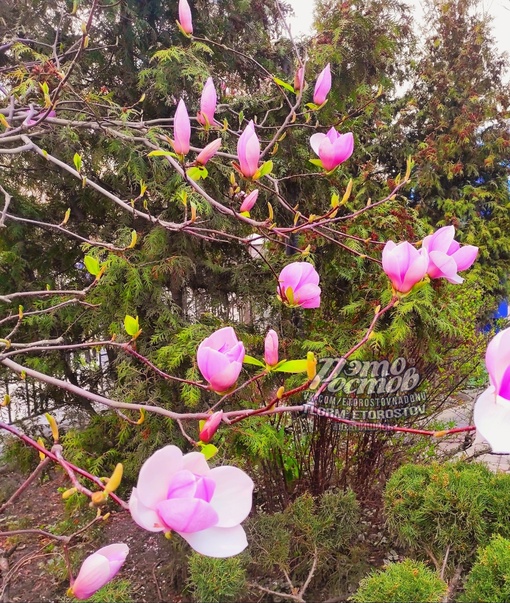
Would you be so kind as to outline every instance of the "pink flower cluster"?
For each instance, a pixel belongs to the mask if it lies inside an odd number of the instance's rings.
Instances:
[[[455,285],[464,281],[457,273],[470,267],[474,262],[478,253],[478,248],[470,245],[462,247],[454,240],[455,230],[453,226],[447,226],[441,228],[433,234],[424,238],[422,247],[419,251],[408,242],[403,242],[397,245],[392,241],[387,242],[382,253],[382,267],[392,283],[394,290],[401,293],[407,293],[428,274],[431,279],[444,278]]]

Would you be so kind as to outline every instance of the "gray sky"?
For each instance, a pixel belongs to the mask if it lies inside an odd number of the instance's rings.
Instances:
[[[484,12],[492,16],[494,19],[493,23],[494,33],[499,49],[510,53],[510,0],[484,0],[479,4]],[[295,18],[291,19],[291,26],[293,35],[298,36],[303,33],[307,33],[310,31],[313,18],[314,3],[313,0],[285,0],[291,4],[296,14]],[[420,20],[422,12],[420,0],[408,0],[406,2],[415,8],[416,19]]]

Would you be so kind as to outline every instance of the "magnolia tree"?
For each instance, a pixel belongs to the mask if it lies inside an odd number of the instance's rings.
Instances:
[[[379,321],[435,278],[461,285],[463,272],[476,261],[478,247],[458,243],[453,225],[443,226],[419,241],[373,239],[350,235],[344,226],[362,219],[384,204],[399,202],[399,192],[409,183],[413,164],[410,158],[406,173],[393,180],[389,194],[352,211],[348,208],[354,181],[343,180],[343,195],[332,194],[327,210],[307,215],[281,191],[285,177],[278,173],[270,156],[277,156],[279,144],[289,132],[301,127],[307,136],[309,160],[316,169],[305,176],[338,182],[339,168],[355,160],[355,136],[337,125],[323,125],[319,120],[333,81],[329,63],[318,75],[311,72],[300,49],[293,44],[295,76],[292,84],[266,73],[265,85],[274,92],[274,105],[287,111],[278,125],[266,130],[265,121],[238,114],[239,129],[219,118],[217,83],[211,76],[205,81],[199,105],[194,107],[187,94],[176,100],[174,116],[146,122],[133,108],[121,108],[122,118],[111,115],[113,102],[104,90],[104,101],[69,84],[87,53],[95,51],[94,25],[104,7],[94,0],[86,11],[77,7],[67,18],[73,31],[79,23],[82,31],[68,47],[57,29],[56,40],[21,73],[3,71],[0,152],[10,166],[19,157],[37,154],[51,170],[78,181],[84,193],[91,190],[102,202],[155,229],[214,244],[234,244],[265,268],[264,278],[272,279],[273,297],[294,312],[312,313],[321,306],[321,276],[314,266],[310,245],[299,248],[298,235],[313,235],[378,266],[388,279],[364,336],[343,353],[324,380],[317,372],[317,358],[312,349],[302,358],[286,358],[275,325],[265,335],[263,356],[253,355],[232,326],[224,326],[203,339],[196,349],[195,365],[201,376],[193,380],[168,373],[136,348],[145,326],[138,316],[124,315],[124,332],[107,339],[92,333],[80,341],[69,341],[70,327],[48,337],[27,341],[20,335],[34,317],[52,316],[72,305],[89,314],[97,310],[92,295],[106,284],[112,265],[103,257],[127,255],[141,244],[136,227],[122,246],[96,236],[85,237],[72,230],[72,209],[46,223],[12,210],[15,194],[6,174],[0,187],[4,201],[0,216],[0,224],[5,230],[26,223],[84,243],[83,267],[91,277],[83,289],[74,288],[61,277],[62,287],[4,292],[0,297],[2,303],[0,365],[22,381],[30,379],[117,413],[131,424],[141,425],[149,413],[175,421],[189,446],[187,454],[171,443],[155,451],[140,467],[137,484],[127,502],[115,494],[124,472],[120,463],[109,479],[101,479],[67,460],[56,420],[48,414],[54,442],[51,449],[3,421],[0,427],[40,453],[40,465],[0,510],[9,508],[49,462],[62,466],[70,481],[64,500],[80,491],[98,509],[95,521],[103,520],[108,498],[147,532],[177,533],[196,551],[209,557],[229,557],[241,553],[248,544],[242,524],[251,511],[253,482],[246,472],[234,466],[207,464],[219,451],[212,442],[218,429],[251,419],[307,413],[359,428],[367,424],[326,412],[318,403],[319,397],[352,355],[373,337]],[[207,394],[208,408],[191,412],[169,409],[164,404],[126,401],[38,369],[33,359],[44,353],[79,353],[96,347],[128,356],[156,378]],[[135,145],[143,161],[162,162],[180,182],[181,220],[171,221],[151,209],[151,192],[142,180],[138,194],[126,199],[102,181],[110,168],[107,161],[99,174],[86,171],[87,157],[77,152],[71,164],[37,142],[48,132],[74,131],[103,134],[116,143]],[[496,452],[510,453],[505,431],[510,420],[510,330],[499,333],[486,350],[491,384],[476,403],[475,422]],[[80,599],[88,598],[117,574],[129,552],[125,543],[105,546],[86,559],[74,580],[70,566],[70,594]],[[278,375],[282,383],[267,400],[261,396],[248,407],[234,405],[235,395]],[[192,13],[186,0],[179,0],[177,25],[185,43],[215,44],[194,36]],[[438,431],[372,422],[369,429],[435,436],[475,430],[475,426]],[[43,78],[38,88],[22,86],[25,75],[38,67],[51,71],[52,87]],[[299,256],[278,269],[271,256],[281,248]],[[41,195],[41,204],[46,203],[43,183],[31,181],[27,174],[24,192]],[[19,40],[2,50],[21,57],[32,42]],[[219,230],[210,224],[216,214],[230,225]],[[0,533],[2,539],[22,532],[40,534],[41,530],[18,530]],[[72,537],[48,535],[67,547]],[[348,246],[352,240],[368,249],[362,253]],[[243,85],[229,91],[232,105]],[[123,412],[139,412],[139,418],[132,419]],[[306,94],[313,88],[312,100],[305,104]],[[271,201],[261,208],[261,194]],[[301,402],[305,390],[310,393],[306,403]],[[7,391],[2,405],[12,402]],[[215,178],[208,177],[213,165]],[[307,88],[306,79],[316,82]]]

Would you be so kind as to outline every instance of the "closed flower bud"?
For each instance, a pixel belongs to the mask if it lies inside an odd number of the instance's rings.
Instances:
[[[208,443],[212,438],[216,432],[222,420],[223,412],[222,410],[215,412],[209,417],[208,417],[200,431],[199,436],[200,440],[204,443]]]

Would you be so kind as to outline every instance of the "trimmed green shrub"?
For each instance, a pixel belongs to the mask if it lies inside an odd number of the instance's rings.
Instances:
[[[390,530],[397,538],[399,543],[415,553],[424,553],[441,565],[448,550],[448,562],[456,565],[472,558],[478,546],[487,544],[494,533],[509,534],[507,511],[510,505],[510,476],[503,474],[494,475],[485,465],[459,462],[424,466],[410,464],[402,466],[391,477],[386,486],[384,496],[385,510]]]
[[[437,576],[435,572],[426,567],[422,562],[407,559],[398,563],[390,563],[384,570],[374,571],[361,581],[358,591],[353,595],[352,600],[356,603],[410,603],[439,603],[444,597],[447,591],[447,584]]]
[[[459,598],[460,603],[470,603],[474,601],[481,603],[508,603],[510,599],[510,540],[496,535],[487,547],[478,550],[476,561],[467,577],[465,585],[465,591]]]
[[[196,553],[192,553],[189,559],[189,570],[190,574],[188,584],[193,594],[194,600],[198,603],[220,603],[240,600],[241,595],[246,588],[246,571],[243,557],[238,556],[227,558],[216,558],[206,557]]]

